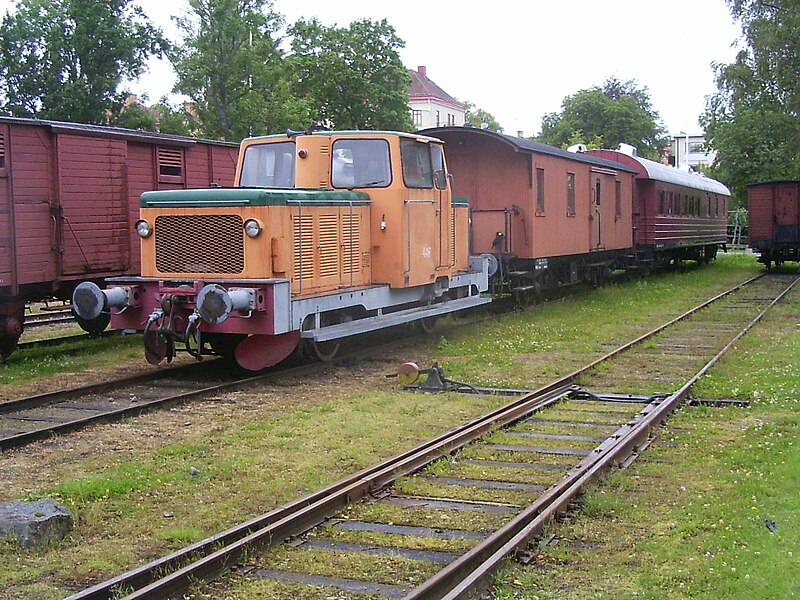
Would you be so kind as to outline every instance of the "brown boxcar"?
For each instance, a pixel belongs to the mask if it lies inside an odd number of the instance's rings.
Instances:
[[[447,127],[426,130],[422,133],[444,140],[448,166],[454,177],[454,192],[469,199],[472,222],[472,252],[491,254],[498,258],[496,282],[511,289],[520,301],[527,302],[543,288],[580,280],[598,281],[608,276],[612,270],[625,266],[632,249],[632,219],[633,168],[598,157],[570,152],[540,143],[475,128]]]
[[[726,244],[727,210],[730,192],[723,184],[702,175],[687,172],[618,150],[589,150],[587,154],[619,162],[636,170],[633,212],[633,233],[636,252],[636,264],[644,267],[664,265],[674,260],[689,260],[708,261],[716,255],[718,247]]]
[[[758,260],[770,268],[774,262],[777,267],[785,261],[800,261],[800,181],[794,180],[755,183],[748,187],[748,215],[749,245],[760,255]]]
[[[67,299],[78,282],[88,279],[99,281],[110,276],[139,273],[139,241],[134,225],[138,219],[140,194],[148,190],[208,187],[211,183],[225,186],[233,184],[238,150],[235,144],[105,127],[36,120],[0,117],[0,359],[8,356],[13,350],[23,326],[25,303],[52,296]]]

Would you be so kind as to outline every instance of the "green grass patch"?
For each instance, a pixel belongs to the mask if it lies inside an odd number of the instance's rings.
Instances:
[[[141,336],[113,336],[104,338],[75,340],[66,342],[57,346],[42,346],[19,349],[12,354],[5,363],[0,364],[0,381],[4,384],[21,384],[65,373],[78,373],[90,368],[107,366],[142,357]]]

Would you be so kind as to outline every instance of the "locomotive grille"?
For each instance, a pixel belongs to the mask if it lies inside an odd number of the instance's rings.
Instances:
[[[449,255],[450,266],[456,266],[456,210],[451,208],[451,215],[449,231],[450,242]]]
[[[243,222],[239,215],[162,215],[155,219],[156,267],[160,273],[214,273],[237,274],[244,270],[244,255]]]

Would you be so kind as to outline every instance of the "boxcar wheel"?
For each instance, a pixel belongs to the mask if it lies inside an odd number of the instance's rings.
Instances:
[[[98,335],[107,328],[110,322],[110,313],[106,312],[101,313],[97,318],[89,320],[79,317],[73,309],[72,313],[76,321],[83,330],[92,335]]]
[[[4,362],[14,351],[16,349],[19,337],[3,336],[0,340],[0,363]]]

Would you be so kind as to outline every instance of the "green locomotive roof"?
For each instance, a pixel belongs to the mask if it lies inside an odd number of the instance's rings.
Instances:
[[[172,190],[146,192],[141,195],[140,204],[141,208],[196,206],[275,206],[298,205],[365,205],[370,203],[369,195],[361,192],[309,189],[224,188]]]

